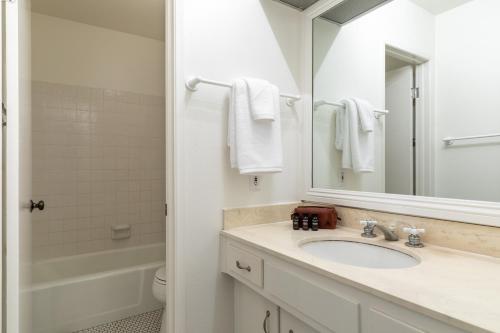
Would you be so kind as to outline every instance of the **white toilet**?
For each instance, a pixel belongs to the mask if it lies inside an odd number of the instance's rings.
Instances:
[[[167,330],[166,325],[165,302],[166,304],[166,268],[167,267],[163,266],[156,271],[152,286],[152,290],[154,297],[164,305],[164,308],[162,316],[162,322],[161,326],[160,333],[166,333]]]

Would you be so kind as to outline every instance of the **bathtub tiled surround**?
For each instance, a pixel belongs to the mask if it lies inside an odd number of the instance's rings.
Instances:
[[[34,81],[32,85],[33,169],[33,200],[45,200],[46,206],[45,211],[35,211],[33,215],[33,248],[34,260],[73,255],[160,242],[164,242],[165,124],[164,97],[153,96],[121,91],[58,84]],[[131,224],[131,238],[124,240],[111,240],[111,225]]]
[[[426,233],[422,235],[423,242],[454,249],[486,255],[500,257],[500,228],[452,221],[431,219],[427,218],[381,212],[347,207],[335,206],[340,219],[338,223],[343,226],[356,229],[361,229],[359,220],[373,219],[386,226],[395,225],[401,239],[408,236],[401,232],[401,227],[408,224],[416,227],[425,229]],[[228,209],[224,209],[224,230],[245,226],[277,222],[290,220],[290,215],[295,207],[306,204],[297,202],[271,205]]]

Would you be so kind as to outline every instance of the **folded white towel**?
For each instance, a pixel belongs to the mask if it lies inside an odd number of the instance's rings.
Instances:
[[[240,174],[249,174],[253,175],[263,173],[282,172],[282,151],[281,128],[279,106],[279,94],[273,94],[273,100],[274,120],[254,120],[250,110],[250,99],[248,86],[244,79],[239,79],[234,81],[232,86],[230,106],[228,122],[228,144],[230,151],[230,157],[231,167],[239,169]]]
[[[336,128],[335,137],[335,145],[336,149],[341,151],[343,150],[344,142],[346,136],[345,129],[346,131],[345,125],[347,109],[351,106],[349,105],[350,101],[348,100],[342,100],[340,103],[344,105],[344,107],[338,109],[335,115],[336,119],[335,130]]]
[[[347,99],[342,101],[345,106],[344,110],[339,110],[336,115],[336,132],[335,145],[337,149],[342,151],[342,168],[347,169],[353,169],[354,172],[374,172],[374,134],[373,107],[370,116],[365,110],[359,111],[363,108],[370,109],[369,103],[363,104],[360,109],[357,102],[353,99]]]
[[[244,78],[245,81],[248,87],[249,101],[251,113],[254,120],[274,120],[276,112],[275,107],[275,102],[276,98],[279,98],[279,89],[265,80],[252,78]]]
[[[374,109],[372,105],[368,102],[364,100],[357,98],[353,98],[354,102],[356,103],[357,109],[360,125],[361,130],[365,132],[372,132],[374,129],[375,118],[374,115]]]

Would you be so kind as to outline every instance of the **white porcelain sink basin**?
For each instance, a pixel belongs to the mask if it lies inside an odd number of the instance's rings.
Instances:
[[[405,268],[411,267],[416,265],[420,262],[415,258],[405,253],[392,249],[380,246],[360,242],[341,240],[327,240],[325,241],[314,241],[303,244],[301,247],[304,251],[312,255],[323,259],[350,265],[372,268],[382,268],[386,269]]]

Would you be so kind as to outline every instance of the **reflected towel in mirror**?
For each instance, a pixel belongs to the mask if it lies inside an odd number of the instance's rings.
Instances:
[[[355,172],[374,172],[374,124],[375,120],[373,111],[374,109],[372,105],[366,101],[355,98],[351,98],[340,101],[346,106],[337,112],[336,117],[336,128],[335,147],[342,152],[342,169],[351,169]]]

